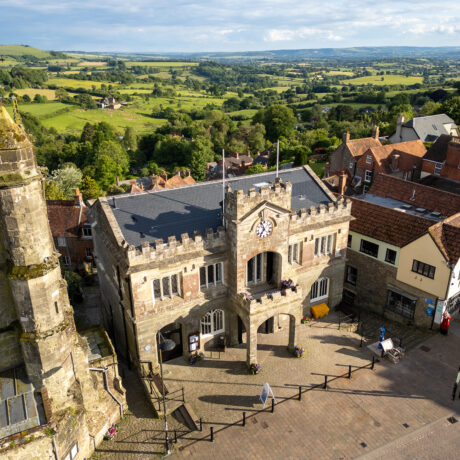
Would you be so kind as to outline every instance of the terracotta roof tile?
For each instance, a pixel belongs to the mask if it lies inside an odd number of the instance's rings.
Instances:
[[[64,231],[66,236],[79,237],[79,229],[82,224],[87,223],[87,219],[86,214],[89,209],[85,206],[81,207],[76,205],[73,200],[47,200],[47,209],[50,226],[53,237],[64,236]]]
[[[456,264],[460,258],[460,212],[432,226],[429,230],[430,234],[440,250],[449,263]]]
[[[355,219],[350,222],[350,230],[396,246],[401,247],[426,232],[433,222],[422,217],[409,214],[352,197],[348,197],[352,202],[351,214]]]
[[[379,140],[372,137],[367,138],[363,138],[350,140],[347,141],[346,145],[353,156],[356,157],[363,155],[366,150],[373,147],[379,147],[382,145]]]
[[[460,210],[460,196],[458,195],[423,185],[384,174],[379,174],[376,177],[368,193],[384,197],[392,198],[418,207],[427,209],[431,211],[436,211],[448,216],[455,214]]]

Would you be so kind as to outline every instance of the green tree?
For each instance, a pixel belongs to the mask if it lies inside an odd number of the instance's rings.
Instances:
[[[63,102],[67,101],[71,98],[70,97],[67,91],[63,88],[59,88],[55,90],[55,97],[58,101]]]
[[[64,200],[66,199],[62,191],[57,185],[55,181],[45,181],[44,186],[45,196],[46,200]]]
[[[135,133],[134,129],[131,127],[126,127],[125,130],[123,138],[123,145],[125,149],[125,150],[129,151],[133,151],[133,152],[137,150],[137,136]]]
[[[114,141],[103,141],[97,148],[95,154],[95,160],[94,164],[95,170],[95,178],[99,184],[103,189],[107,189],[108,186],[116,182],[116,177],[123,177],[128,172],[129,166],[129,157],[120,144]]]
[[[92,177],[86,176],[85,177],[82,182],[81,187],[81,192],[83,195],[84,200],[93,199],[97,199],[100,195],[100,191],[99,187],[97,183]]]
[[[265,172],[265,171],[264,167],[260,164],[256,164],[256,165],[249,166],[245,172],[246,175],[256,174],[259,173]]]
[[[82,173],[80,169],[73,165],[69,164],[60,169],[56,170],[52,172],[52,178],[59,190],[61,190],[63,194],[66,199],[71,199],[75,194],[75,189],[80,187],[82,180]]]
[[[460,96],[455,96],[444,101],[441,106],[440,111],[442,113],[444,113],[451,117],[456,123],[458,126],[460,123]]]
[[[267,136],[268,139],[273,142],[282,137],[290,138],[293,133],[296,121],[293,110],[283,105],[273,105],[265,109],[262,109],[256,113],[253,119],[253,123],[263,123],[265,127]]]

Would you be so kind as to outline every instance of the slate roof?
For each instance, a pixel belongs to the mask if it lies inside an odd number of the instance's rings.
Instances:
[[[383,174],[379,174],[375,179],[368,193],[384,197],[392,198],[412,205],[419,208],[424,208],[433,211],[439,212],[447,216],[455,215],[460,209],[460,196],[452,193],[447,192],[406,180]]]
[[[0,439],[13,434],[27,430],[46,423],[45,414],[41,394],[35,391],[33,385],[27,376],[25,366],[23,365],[4,371],[0,372]]]
[[[169,189],[132,195],[119,195],[115,197],[116,208],[113,207],[113,198],[107,199],[124,237],[127,243],[138,247],[144,242],[153,243],[155,239],[160,238],[166,241],[169,236],[176,236],[179,240],[181,233],[188,233],[191,237],[195,230],[205,234],[207,228],[213,228],[215,232],[222,223],[221,205],[223,197],[221,181],[211,181],[174,189]],[[292,209],[297,210],[328,203],[333,201],[320,185],[305,168],[301,167],[278,172],[283,182],[292,182]],[[257,185],[275,181],[275,172],[269,172],[226,180],[226,184],[230,185],[233,191],[241,189],[246,193]]]
[[[450,136],[452,135],[442,134],[436,141],[428,150],[424,156],[424,160],[432,161],[436,162],[441,163],[445,162],[448,148],[448,145],[451,140],[456,140],[460,143],[460,137]]]
[[[434,225],[429,230],[429,232],[439,249],[451,264],[456,264],[460,258],[460,213],[458,213],[444,220],[444,221]]]
[[[396,246],[401,247],[426,232],[433,222],[423,217],[418,216],[372,203],[352,197],[347,197],[352,200],[351,214],[355,219],[350,222],[350,230]]]
[[[437,114],[439,115],[423,116],[419,116],[415,117],[403,124],[404,127],[413,128],[419,138],[424,142],[432,141],[436,138],[443,134],[450,134],[444,126],[444,124],[455,124],[451,118],[445,114]]]

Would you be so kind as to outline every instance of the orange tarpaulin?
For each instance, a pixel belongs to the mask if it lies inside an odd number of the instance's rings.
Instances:
[[[329,311],[329,307],[324,303],[311,307],[311,312],[312,316],[316,319],[321,318],[328,315]]]

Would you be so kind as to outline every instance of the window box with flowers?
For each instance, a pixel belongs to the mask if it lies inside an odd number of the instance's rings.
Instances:
[[[295,357],[300,358],[302,358],[304,355],[305,351],[303,347],[296,345],[294,349],[294,353]]]
[[[249,367],[249,373],[252,375],[258,374],[261,371],[262,367],[260,364],[256,363],[251,363]]]
[[[190,364],[193,365],[197,362],[205,359],[205,356],[203,352],[195,352],[194,354],[190,356]]]

